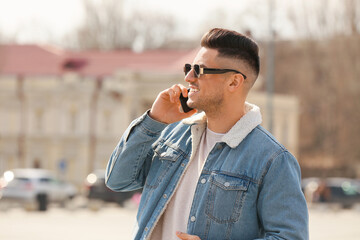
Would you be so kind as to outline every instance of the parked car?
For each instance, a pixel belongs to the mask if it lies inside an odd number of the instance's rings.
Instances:
[[[77,190],[75,186],[69,183],[57,179],[52,173],[53,172],[43,169],[13,169],[15,170],[6,171],[2,178],[2,186],[0,190],[0,201],[4,202],[8,201],[12,203],[19,203],[24,206],[35,206],[38,210],[43,211],[47,210],[49,203],[59,203],[64,204],[69,200],[70,200],[77,194]]]
[[[86,179],[87,195],[88,199],[91,200],[99,200],[105,202],[113,202],[117,203],[121,206],[128,200],[132,198],[137,199],[137,197],[135,197],[141,195],[141,190],[132,191],[128,192],[116,192],[109,189],[105,184],[105,170],[101,169],[97,170],[96,170],[88,175]]]
[[[309,202],[329,203],[333,203],[340,204],[344,208],[350,208],[356,204],[360,204],[360,186],[357,180],[346,178],[327,178],[323,179],[317,178],[310,178],[308,179],[303,179],[302,183],[302,187],[306,197]]]
[[[350,208],[354,205],[356,204],[360,204],[360,189],[355,180],[351,179],[343,178],[330,178],[325,182],[327,182],[326,187],[328,187],[330,191],[329,198],[325,200],[329,201],[327,202],[339,203],[345,208]]]

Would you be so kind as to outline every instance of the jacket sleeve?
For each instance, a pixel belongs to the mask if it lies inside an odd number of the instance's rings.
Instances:
[[[301,185],[300,168],[296,160],[289,152],[286,151],[279,154],[274,160],[269,162],[267,171],[265,171],[258,199],[258,214],[266,236],[262,239],[278,239],[305,240],[309,239],[308,224],[308,211],[306,201],[301,189]]]
[[[147,112],[139,118],[133,121],[124,133],[121,139],[112,154],[107,165],[105,180],[106,186],[115,191],[129,191],[141,188],[145,182],[147,174],[150,168],[153,154],[152,145],[159,137],[162,131],[167,125],[156,121],[150,118]]]

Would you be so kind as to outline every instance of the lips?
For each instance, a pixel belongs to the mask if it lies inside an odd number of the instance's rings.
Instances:
[[[191,99],[191,95],[192,96],[200,91],[198,88],[196,88],[190,87],[190,89],[189,94],[188,94]]]
[[[194,92],[193,93],[200,91],[198,87],[194,85],[189,85],[190,92]]]

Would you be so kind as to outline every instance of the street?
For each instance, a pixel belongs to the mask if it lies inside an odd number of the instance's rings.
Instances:
[[[1,209],[0,214],[0,240],[23,240],[27,239],[46,240],[90,240],[113,239],[126,240],[131,239],[136,212],[136,207],[130,204],[123,208],[117,206],[112,204],[107,204],[98,209],[93,207],[73,207],[61,208],[57,206],[53,206],[46,212],[27,211],[17,207],[9,209]],[[352,209],[331,208],[323,206],[317,206],[310,209],[310,239],[313,240],[350,240],[359,239],[360,233],[360,208],[356,207]]]
[[[61,208],[57,206],[51,206],[48,211],[44,212],[32,211],[27,211],[21,208],[16,207],[9,210],[0,210],[0,240],[76,240],[91,240],[114,239],[124,240],[131,239],[133,224],[135,220],[136,210],[135,206],[128,206],[122,209],[115,204],[107,204],[99,209],[96,207],[73,207]]]

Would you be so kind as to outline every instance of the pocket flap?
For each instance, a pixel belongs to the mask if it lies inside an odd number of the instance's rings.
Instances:
[[[180,156],[181,155],[180,152],[173,148],[163,143],[159,143],[154,149],[155,154],[158,156],[159,160],[164,160],[171,161],[175,162]]]
[[[224,174],[217,173],[213,173],[210,178],[210,181],[214,183],[217,186],[225,190],[236,190],[247,191],[250,181],[248,180],[237,177],[231,176]]]

